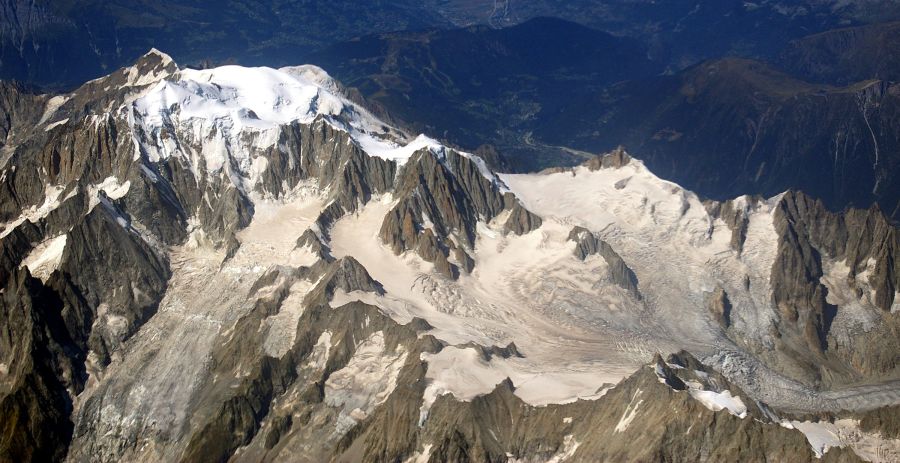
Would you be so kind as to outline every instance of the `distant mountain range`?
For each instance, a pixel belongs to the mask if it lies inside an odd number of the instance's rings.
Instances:
[[[153,47],[169,50],[179,59],[196,66],[211,62],[219,63],[233,61],[251,65],[298,63],[297,56],[330,43],[368,33],[434,27],[451,27],[450,23],[428,9],[415,4],[380,0],[358,2],[343,0],[284,1],[240,0],[211,1],[199,0],[178,1],[124,0],[1,0],[0,5],[0,78],[15,79],[47,88],[70,88],[131,63]]]
[[[672,76],[664,76],[619,84],[551,116],[535,131],[535,138],[551,144],[567,143],[571,147],[589,151],[603,150],[621,144],[638,153],[659,175],[687,185],[706,196],[720,199],[740,192],[772,195],[790,188],[800,189],[823,199],[836,211],[850,205],[864,208],[877,201],[890,216],[900,219],[900,182],[895,174],[900,166],[900,130],[900,86],[889,81],[869,80],[838,87],[801,81],[754,60],[728,59],[706,62]]]
[[[288,65],[305,61],[305,57],[330,45],[356,37],[385,32],[445,29],[475,25],[505,28],[538,17],[553,17],[572,21],[594,29],[636,39],[644,45],[650,57],[673,72],[706,59],[727,55],[764,58],[780,50],[786,41],[835,28],[899,18],[900,6],[890,0],[815,0],[771,1],[671,0],[663,2],[646,0],[579,0],[562,2],[554,0],[376,0],[361,2],[342,0],[226,0],[213,2],[202,0],[0,0],[0,78],[21,81],[48,89],[69,89],[132,62],[152,47],[167,50],[180,62],[196,66],[234,62],[246,65]]]
[[[609,85],[637,77],[658,75],[664,68],[646,57],[646,47],[635,40],[617,37],[560,19],[539,18],[505,29],[476,26],[457,30],[383,34],[358,39],[330,47],[309,57],[309,61],[326,69],[345,84],[358,89],[364,97],[393,117],[413,124],[414,130],[433,134],[456,144],[473,148],[488,142],[506,154],[509,170],[534,170],[550,165],[571,164],[583,161],[584,155],[546,147],[532,147],[527,135],[573,105],[590,98]]]

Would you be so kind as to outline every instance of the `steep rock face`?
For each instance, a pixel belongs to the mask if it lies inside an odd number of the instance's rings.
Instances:
[[[68,335],[62,315],[63,305],[57,294],[45,287],[42,282],[32,277],[27,269],[16,269],[4,281],[3,293],[0,299],[0,322],[4,328],[0,333],[0,413],[3,423],[0,427],[0,461],[61,461],[65,456],[73,426],[69,416],[71,409],[70,391],[79,389],[84,380],[83,366],[79,365],[85,355]]]
[[[101,204],[85,217],[84,221],[66,236],[71,242],[64,251],[58,273],[48,283],[62,293],[72,309],[64,314],[71,326],[70,331],[74,334],[88,332],[87,346],[96,357],[96,362],[102,367],[108,363],[110,355],[123,340],[135,332],[153,313],[164,292],[171,273],[164,255],[159,255],[108,200],[101,200]]]
[[[775,222],[779,237],[779,251],[772,270],[773,299],[780,312],[785,345],[791,351],[794,339],[801,340],[814,352],[823,353],[853,367],[858,372],[852,373],[839,366],[833,374],[846,375],[885,373],[894,370],[898,364],[897,345],[898,319],[893,309],[898,285],[897,249],[898,245],[897,230],[876,207],[866,210],[850,210],[842,214],[830,213],[820,201],[816,201],[801,193],[788,192],[781,200],[775,216]],[[852,344],[829,337],[830,327],[840,309],[828,301],[828,290],[823,283],[825,259],[844,263],[848,269],[846,274],[837,275],[853,288],[858,298],[864,298],[881,312],[874,315],[881,320],[876,329],[860,334]]]
[[[0,149],[11,142],[14,143],[21,132],[27,131],[30,126],[38,122],[41,115],[39,109],[47,98],[45,95],[38,95],[30,92],[17,82],[0,82]]]
[[[153,312],[166,287],[169,274],[167,262],[150,247],[107,198],[103,200],[64,236],[65,248],[60,251],[58,267],[45,277],[45,284],[32,278],[26,269],[20,271],[17,261],[5,268],[8,299],[4,327],[20,327],[5,341],[14,357],[2,360],[9,381],[3,399],[10,426],[4,432],[0,451],[14,459],[59,459],[64,455],[73,428],[69,416],[72,408],[71,397],[83,390],[87,373],[95,374],[106,365],[123,340],[133,334]]]
[[[346,131],[337,129],[320,116],[310,124],[293,123],[280,129],[277,142],[260,154],[266,161],[266,167],[254,189],[258,192],[276,197],[280,197],[306,179],[313,179],[321,190],[330,190],[332,199],[348,211],[352,211],[369,200],[372,195],[387,192],[393,185],[397,164],[383,159],[366,155]]]
[[[477,160],[452,150],[437,152],[426,149],[415,153],[401,171],[394,192],[397,202],[382,224],[380,236],[397,254],[411,249],[427,261],[432,262],[440,273],[453,278],[458,277],[460,267],[470,272],[472,265],[471,254],[476,242],[476,226],[478,222],[489,222],[505,211],[511,211],[504,224],[505,230],[518,234],[528,233],[541,225],[540,218],[527,211],[512,194],[503,192],[498,178],[485,173]]]
[[[825,288],[818,281],[822,275],[820,256],[810,243],[807,235],[808,231],[799,227],[785,215],[791,213],[785,211],[792,206],[787,202],[782,202],[781,214],[776,220],[776,226],[779,233],[782,252],[779,253],[773,266],[773,298],[784,322],[797,330],[797,334],[808,347],[814,351],[822,351],[826,343],[826,311],[835,309],[826,307]]]

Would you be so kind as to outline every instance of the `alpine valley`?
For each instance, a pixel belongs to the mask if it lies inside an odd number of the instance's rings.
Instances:
[[[607,461],[900,461],[900,233],[878,206],[834,212],[817,199],[797,191],[711,201],[653,174],[635,153],[620,149],[588,158],[580,165],[519,174],[497,173],[481,158],[400,126],[316,66],[183,68],[155,49],[134,63],[64,94],[37,94],[13,83],[0,86],[0,461],[588,462]]]

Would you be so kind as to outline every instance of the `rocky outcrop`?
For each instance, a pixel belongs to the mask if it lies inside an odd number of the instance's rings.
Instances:
[[[798,192],[788,192],[782,198],[775,213],[775,224],[779,238],[777,255],[772,271],[773,300],[779,312],[779,347],[801,363],[805,363],[807,370],[817,372],[814,377],[823,381],[846,381],[861,375],[884,374],[895,370],[900,363],[898,334],[900,322],[892,311],[897,286],[900,285],[897,256],[898,243],[897,230],[875,205],[868,210],[849,210],[843,213],[834,213],[827,210],[822,203]],[[822,282],[824,258],[837,262],[844,262],[849,269],[847,284],[857,288],[859,298],[871,289],[870,302],[881,311],[878,315],[881,321],[874,330],[860,334],[849,344],[829,336],[832,323],[840,309],[827,301],[827,289]],[[824,375],[819,373],[823,356],[838,363],[828,363]]]
[[[512,233],[516,235],[520,235],[528,233],[539,228],[542,223],[542,219],[529,211],[517,200],[514,197],[507,199],[507,203],[512,204],[509,217],[504,225],[504,231],[508,233]],[[510,192],[504,196],[513,196]]]
[[[730,243],[731,247],[740,254],[743,250],[749,223],[749,211],[762,202],[763,198],[756,196],[745,196],[740,198],[721,202],[712,201],[708,201],[704,203],[711,217],[715,219],[722,219],[732,232]]]
[[[0,346],[0,428],[0,461],[60,461],[64,458],[72,433],[73,425],[69,415],[72,407],[69,391],[81,389],[84,379],[83,361],[84,353],[68,334],[66,324],[61,315],[64,306],[58,295],[31,276],[26,269],[15,269],[4,282],[0,305]]]
[[[323,296],[329,301],[333,295],[335,291],[339,289],[347,293],[355,291],[370,292],[379,295],[383,295],[384,291],[380,283],[371,278],[367,271],[355,258],[347,256],[333,263],[323,278],[325,283],[319,286],[323,292]]]
[[[883,407],[855,415],[859,422],[859,426],[861,430],[868,432],[876,433],[888,438],[896,439],[900,439],[900,404],[893,406]]]
[[[305,248],[314,254],[319,260],[329,261],[333,259],[330,253],[328,246],[324,244],[317,234],[311,229],[307,229],[298,239],[296,243],[295,249]]]
[[[494,345],[488,347],[472,342],[464,344],[455,347],[474,349],[478,354],[480,358],[487,362],[488,362],[495,357],[506,359],[513,357],[523,357],[515,343],[509,343],[506,347],[501,347]]]
[[[726,329],[731,326],[731,317],[732,305],[725,290],[721,287],[717,287],[715,290],[707,295],[707,301],[708,307],[715,320],[722,328]]]
[[[599,255],[607,262],[610,281],[621,287],[639,301],[642,297],[638,287],[638,279],[634,272],[627,265],[618,253],[607,243],[585,228],[576,226],[569,233],[568,240],[576,243],[573,253],[579,260],[584,260],[590,255]]]
[[[618,146],[617,148],[607,153],[600,154],[584,162],[583,165],[592,171],[611,168],[616,169],[620,168],[628,164],[631,160],[631,158],[628,154],[623,146]]]
[[[435,152],[424,148],[413,155],[400,172],[394,192],[397,203],[384,219],[379,236],[396,253],[412,250],[425,260],[432,263],[441,274],[454,278],[459,276],[460,269],[470,271],[474,264],[471,254],[476,242],[476,226],[478,222],[489,222],[505,211],[510,211],[509,216],[503,226],[505,230],[519,234],[526,233],[540,226],[540,218],[526,210],[511,193],[502,193],[499,179],[480,165],[481,160],[450,150]]]
[[[20,135],[25,135],[21,132],[28,132],[31,126],[36,125],[41,116],[40,109],[47,99],[46,95],[38,95],[16,82],[0,81],[0,149],[10,143],[15,144],[18,140]]]

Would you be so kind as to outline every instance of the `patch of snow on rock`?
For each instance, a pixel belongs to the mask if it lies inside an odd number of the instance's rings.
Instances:
[[[63,234],[54,238],[47,240],[35,247],[23,261],[22,265],[28,267],[31,274],[44,282],[46,282],[49,277],[58,267],[61,261],[67,240],[67,235]]]
[[[23,210],[21,215],[13,221],[3,225],[2,232],[0,232],[0,238],[7,236],[11,231],[27,220],[34,223],[45,217],[51,212],[60,206],[62,202],[70,198],[76,194],[76,190],[73,189],[67,197],[61,198],[62,194],[65,190],[65,186],[59,185],[46,185],[43,203]]]
[[[576,441],[572,435],[566,435],[563,440],[563,446],[559,453],[553,456],[547,463],[561,463],[566,461],[574,455],[580,444],[580,443]]]
[[[111,176],[103,180],[104,181],[99,184],[89,186],[89,206],[92,210],[99,202],[99,198],[98,193],[102,190],[108,198],[115,200],[124,197],[128,192],[130,188],[130,181],[126,181],[122,184],[115,176]]]
[[[726,409],[733,415],[744,419],[747,415],[747,409],[740,396],[734,396],[727,390],[719,392],[704,390],[691,387],[688,391],[693,398],[701,402],[704,406],[713,411],[718,411]]]
[[[299,280],[292,285],[287,296],[282,302],[278,313],[265,319],[264,322],[268,329],[264,344],[264,348],[267,354],[275,358],[279,358],[289,351],[295,340],[299,320],[304,312],[303,299],[312,288],[312,284],[306,280]]]
[[[331,344],[331,339],[332,335],[330,331],[324,331],[320,336],[313,348],[308,361],[304,366],[307,368],[320,369],[324,368],[329,357],[332,345]]]
[[[642,399],[635,401],[642,391],[638,388],[633,396],[631,401],[614,429],[616,433],[626,431],[631,422],[633,421],[636,416],[637,410],[644,400]]]

